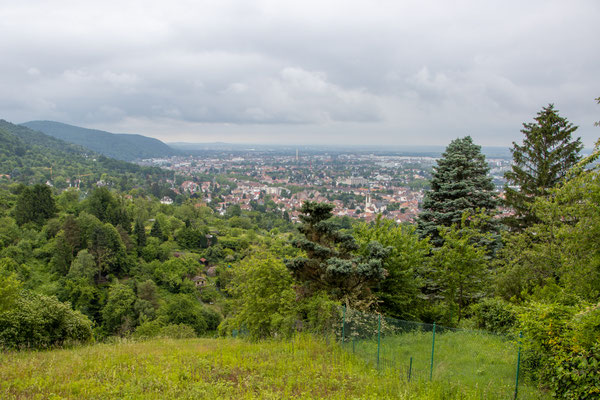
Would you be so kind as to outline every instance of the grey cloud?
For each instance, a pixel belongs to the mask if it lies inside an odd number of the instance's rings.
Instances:
[[[18,122],[33,119],[51,119],[100,128],[151,134],[165,140],[185,133],[189,138],[209,136],[216,132],[243,142],[257,139],[281,142],[297,140],[300,134],[307,140],[334,142],[342,138],[350,142],[419,143],[445,144],[454,137],[470,133],[482,144],[507,144],[519,138],[521,123],[532,119],[541,107],[552,101],[568,119],[581,126],[580,132],[589,146],[599,134],[591,125],[599,113],[593,99],[600,95],[595,83],[600,61],[594,41],[600,30],[596,23],[600,6],[595,0],[566,3],[559,1],[452,1],[334,1],[328,2],[236,1],[126,2],[31,1],[18,3],[0,0],[0,49],[4,57],[0,67],[0,117]]]

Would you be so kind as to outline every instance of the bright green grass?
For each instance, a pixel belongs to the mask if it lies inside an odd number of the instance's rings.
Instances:
[[[514,396],[518,351],[518,345],[504,337],[475,331],[457,331],[436,334],[431,380],[440,384],[458,382],[463,386],[481,390],[485,398],[510,398]],[[408,378],[410,368],[411,380],[429,381],[431,372],[432,332],[413,332],[381,338],[379,353],[379,367],[383,370],[394,370]],[[345,342],[344,349],[365,360],[376,369],[377,365],[377,339]],[[519,399],[537,399],[542,396],[535,387],[520,376],[519,389]],[[409,366],[412,356],[412,367]]]
[[[493,397],[484,390],[457,382],[406,382],[395,369],[386,369],[378,372],[362,360],[337,346],[309,336],[299,336],[291,341],[267,341],[254,343],[233,339],[199,339],[177,340],[160,339],[142,342],[125,342],[114,344],[100,344],[72,349],[0,353],[0,398],[5,399],[105,399],[109,398],[132,399],[273,399],[299,398],[364,399],[506,399],[507,397]]]

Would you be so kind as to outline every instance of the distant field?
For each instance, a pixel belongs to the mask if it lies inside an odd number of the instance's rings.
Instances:
[[[160,339],[141,342],[123,342],[115,344],[101,344],[71,349],[29,352],[0,353],[0,398],[13,399],[101,399],[112,398],[135,399],[274,399],[297,398],[364,399],[496,399],[489,389],[463,385],[459,382],[406,382],[404,374],[392,369],[384,369],[379,372],[351,353],[309,336],[300,336],[291,341],[269,341],[254,343],[233,339],[199,339],[177,340]],[[538,392],[534,398],[542,398]]]

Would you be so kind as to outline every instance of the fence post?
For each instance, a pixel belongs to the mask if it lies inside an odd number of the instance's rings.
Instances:
[[[411,379],[412,369],[412,365],[413,357],[410,357],[409,369],[408,374],[408,381],[409,383]]]
[[[378,325],[378,335],[377,354],[377,368],[379,371],[380,359],[380,348],[381,344],[380,340],[381,336],[381,314],[379,314]]]
[[[516,378],[514,396],[514,400],[517,400],[518,392],[519,377],[520,367],[521,346],[522,338],[522,330],[519,334],[519,338],[518,355],[517,363]]]
[[[345,338],[345,329],[346,311],[346,305],[344,305],[343,308],[343,316],[342,333],[342,345],[344,344]]]
[[[435,338],[436,324],[434,321],[433,325],[432,346],[431,356],[430,369],[430,381],[432,380],[433,366],[434,358],[435,342]]]

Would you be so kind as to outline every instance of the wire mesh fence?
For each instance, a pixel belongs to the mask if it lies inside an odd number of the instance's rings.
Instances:
[[[528,387],[519,387],[520,341],[518,337],[507,335],[500,335],[482,331],[451,328],[432,324],[400,320],[350,309],[342,309],[340,325],[338,337],[343,348],[380,370],[393,369],[405,381],[446,381],[480,389],[487,396],[495,398],[534,398],[536,391]]]
[[[368,313],[343,307],[326,311],[321,317],[325,324],[318,329],[306,325],[294,328],[295,331],[312,334],[317,337],[322,337],[327,344],[338,344],[349,356],[358,358],[379,371],[396,376],[399,381],[409,384],[426,385],[430,382],[450,386],[458,385],[480,393],[482,399],[540,399],[540,393],[536,385],[519,379],[521,340],[520,336],[496,334],[484,331],[452,328],[440,325],[394,319],[375,313]],[[232,336],[239,338],[249,337],[248,329],[243,326],[232,331]]]

